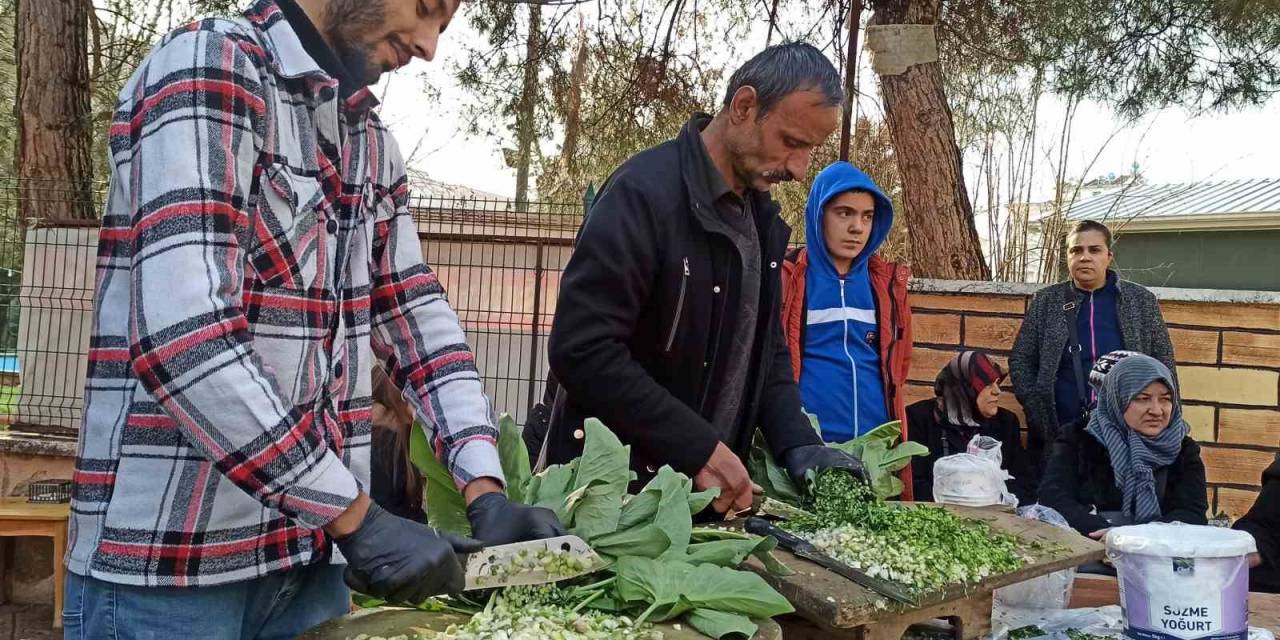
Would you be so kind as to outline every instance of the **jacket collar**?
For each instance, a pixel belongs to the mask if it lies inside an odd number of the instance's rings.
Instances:
[[[1129,283],[1121,279],[1118,274],[1114,270],[1108,269],[1107,276],[1107,284],[1102,288],[1114,290],[1118,299],[1123,298],[1124,290]],[[1081,294],[1081,290],[1076,287],[1074,280],[1069,279],[1056,285],[1061,288],[1063,303],[1075,301],[1079,301]]]
[[[699,112],[694,114],[682,129],[676,140],[681,162],[681,176],[685,183],[690,199],[694,204],[694,215],[716,215],[712,206],[714,198],[710,181],[705,176],[704,169],[707,165],[705,146],[701,139],[701,133],[712,120],[712,115]],[[748,189],[744,196],[752,199],[753,210],[757,216],[764,216],[764,221],[776,217],[781,208],[768,192]]]
[[[293,0],[258,0],[242,14],[258,32],[272,70],[280,77],[288,79],[304,79],[313,83],[313,89],[330,88],[339,92],[347,108],[353,110],[368,110],[378,105],[370,90],[351,80],[347,71],[321,37],[315,27]],[[319,90],[312,95],[323,95]]]

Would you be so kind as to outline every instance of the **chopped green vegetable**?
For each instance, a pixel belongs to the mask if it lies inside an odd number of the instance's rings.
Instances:
[[[808,514],[784,523],[785,527],[801,534],[825,553],[872,576],[897,582],[914,591],[923,593],[958,584],[973,584],[993,575],[1015,571],[1026,562],[1017,537],[994,531],[986,522],[962,518],[941,507],[893,505],[874,499],[867,488],[846,473],[824,471],[814,482]]]
[[[664,635],[649,624],[637,623],[626,617],[580,607],[581,601],[576,600],[573,592],[546,586],[540,587],[511,587],[496,595],[483,610],[476,613],[465,624],[453,625],[443,631],[415,628],[411,634],[395,637],[407,640],[543,640],[550,638],[561,640],[661,640]],[[392,640],[361,635],[354,640]]]
[[[1046,635],[1038,626],[1032,625],[1012,630],[1008,635],[1009,640],[1026,640]]]
[[[1072,628],[1066,630],[1066,634],[1070,640],[1113,640],[1121,636],[1115,635],[1102,635],[1090,634],[1077,629]]]
[[[530,549],[526,548],[511,556],[504,558],[505,562],[485,565],[485,575],[501,580],[513,576],[538,571],[554,576],[574,576],[580,574],[588,568],[587,564],[570,552],[551,549]]]
[[[900,495],[905,487],[896,474],[907,466],[913,457],[928,455],[928,449],[919,443],[907,441],[894,446],[901,434],[901,422],[893,421],[875,428],[859,437],[843,443],[828,443],[827,446],[841,450],[860,459],[870,475],[872,488],[876,496],[883,499]],[[797,487],[785,470],[775,460],[761,437],[757,434],[748,458],[748,471],[753,480],[763,488],[766,497],[792,504],[800,504],[804,499],[803,492]],[[815,416],[809,415],[815,430],[821,432]]]

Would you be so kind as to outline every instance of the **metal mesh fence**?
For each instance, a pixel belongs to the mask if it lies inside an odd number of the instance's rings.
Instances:
[[[66,221],[69,212],[89,217],[100,210],[105,184],[73,186],[56,180],[23,178],[0,177],[0,420],[21,428],[52,434],[72,435],[80,422],[92,304],[98,221]],[[56,228],[48,223],[50,217],[63,218]]]
[[[422,236],[424,260],[436,270],[467,333],[488,393],[497,411],[510,413],[522,425],[532,404],[541,398],[547,369],[546,346],[559,288],[560,276],[572,249],[573,240],[583,218],[583,204],[532,203],[521,208],[511,201],[423,197],[410,205]]]
[[[415,196],[410,205],[421,238],[424,258],[437,272],[466,331],[495,411],[511,413],[522,425],[533,402],[541,397],[547,367],[546,344],[561,275],[582,218],[583,204],[530,203],[519,207],[513,201]],[[91,193],[93,211],[100,211],[105,184],[90,191],[59,190],[58,185],[0,177],[0,422],[18,430],[73,437],[81,419],[89,332],[91,328],[98,222],[51,226],[41,220],[43,212],[71,209],[67,203]]]

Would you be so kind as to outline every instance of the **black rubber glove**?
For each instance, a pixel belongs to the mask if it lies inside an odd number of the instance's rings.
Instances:
[[[374,503],[370,503],[369,509],[357,531],[334,541],[349,564],[343,577],[352,590],[395,603],[418,604],[435,595],[461,592],[464,586],[464,571],[458,554],[475,552],[483,549],[483,542],[437,530],[420,523],[399,517],[387,512]]]
[[[858,458],[837,449],[819,444],[798,446],[788,450],[783,454],[781,462],[797,487],[804,491],[807,486],[807,475],[809,471],[817,472],[828,469],[836,469],[846,471],[866,484],[870,484],[870,477],[865,467]]]
[[[467,508],[466,513],[472,528],[472,536],[488,545],[499,545],[566,535],[566,531],[554,513],[548,509],[512,503],[502,492],[491,492],[477,497]]]

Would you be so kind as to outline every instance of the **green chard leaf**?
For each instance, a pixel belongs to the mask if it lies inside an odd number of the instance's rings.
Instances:
[[[550,466],[531,478],[526,491],[526,503],[552,510],[562,522],[569,522],[569,513],[567,509],[567,499],[574,489],[573,480],[578,464],[578,458],[566,464]]]
[[[504,413],[498,419],[499,436],[498,441],[498,452],[506,483],[506,494],[512,502],[525,503],[527,486],[532,475],[529,460],[529,453],[513,417]]]
[[[749,617],[741,614],[724,612],[713,609],[697,608],[686,614],[684,620],[701,634],[718,639],[733,637],[750,638],[756,634],[758,627]]]
[[[423,426],[419,422],[415,421],[410,431],[410,460],[424,476],[426,509],[429,524],[436,528],[462,535],[470,535],[470,525],[467,519],[465,500],[448,469],[436,456],[427,439]]]
[[[575,489],[585,491],[580,499],[568,509],[572,516],[572,521],[565,520],[571,531],[589,542],[594,538],[617,530],[622,508],[622,500],[631,478],[630,462],[630,448],[621,443],[613,432],[597,419],[591,418],[584,422],[585,438],[583,455],[579,458],[573,482]]]
[[[752,448],[749,453],[747,462],[748,472],[752,479],[763,488],[765,496],[793,504],[799,504],[802,499],[801,494],[785,470],[778,464],[758,431],[754,436]]]
[[[640,618],[652,621],[666,621],[697,608],[713,609],[724,613],[736,613],[757,618],[767,618],[794,611],[793,607],[759,576],[751,572],[730,569],[708,564],[698,565],[668,560],[664,561],[628,556],[620,559],[616,567],[618,596],[625,602],[648,606]]]

